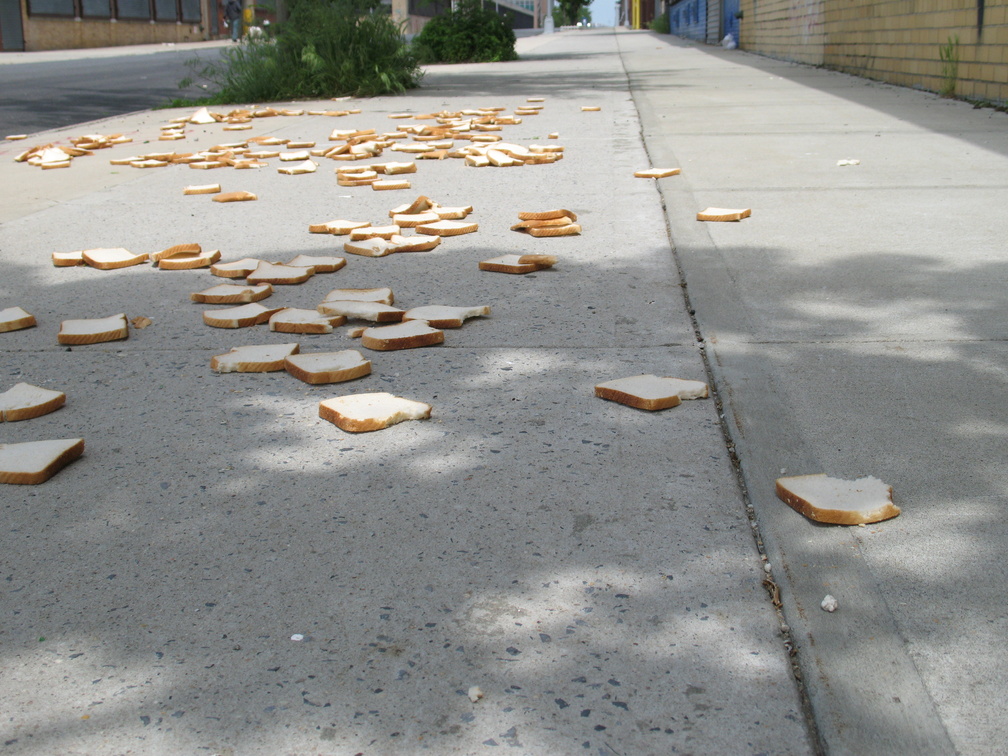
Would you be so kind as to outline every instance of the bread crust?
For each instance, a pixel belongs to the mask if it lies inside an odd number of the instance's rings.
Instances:
[[[335,361],[342,357],[350,358],[355,356],[360,358],[360,362],[351,366],[343,368],[332,367],[313,370],[307,366],[309,359],[325,356],[320,354],[302,355],[292,355],[285,359],[285,370],[294,377],[308,384],[317,385],[350,381],[368,375],[372,372],[372,363],[355,350],[345,350],[341,352],[331,353]],[[303,360],[298,357],[309,358]]]
[[[64,345],[86,345],[127,339],[129,335],[129,328],[125,314],[120,314],[107,318],[95,319],[67,320],[62,322],[58,336],[58,343]],[[103,330],[96,330],[84,331],[89,327],[95,329],[101,328]],[[80,333],[71,333],[70,330],[80,330]]]
[[[875,523],[898,516],[902,510],[892,502],[893,490],[891,486],[883,484],[887,493],[888,501],[882,503],[870,510],[841,509],[819,506],[789,489],[788,481],[800,478],[826,477],[824,476],[797,476],[790,478],[778,478],[775,483],[775,492],[779,498],[802,515],[816,522],[850,526]]]
[[[655,411],[678,406],[682,401],[679,396],[675,395],[652,399],[645,398],[610,387],[596,386],[595,393],[598,397],[643,410]]]
[[[0,394],[0,422],[16,422],[36,418],[55,411],[63,406],[66,400],[66,393],[36,387],[26,383],[20,383]],[[41,392],[45,398],[39,401],[19,399],[18,395],[33,391]]]
[[[35,317],[19,307],[16,306],[0,310],[0,333],[20,330],[36,326],[37,324]]]
[[[239,357],[244,352],[249,352],[267,345],[259,345],[233,348],[229,353],[214,356],[211,360],[210,367],[214,372],[274,372],[284,370],[285,361],[288,356],[299,352],[299,345],[296,343],[269,345],[277,349],[277,354],[270,359],[255,359]]]
[[[410,400],[404,400],[385,393],[355,395],[364,398],[371,396],[399,400],[405,405],[403,410],[390,412],[374,417],[355,417],[341,412],[341,401],[354,397],[339,397],[321,402],[319,406],[319,416],[347,432],[369,432],[383,429],[400,422],[412,419],[424,419],[429,418],[432,410],[431,405]]]
[[[730,222],[738,221],[751,216],[751,209],[730,209],[709,207],[697,213],[697,221]]]
[[[39,469],[27,471],[10,469],[4,470],[4,453],[17,450],[28,449],[34,444],[42,451],[43,445],[56,443],[57,441],[29,442],[18,444],[0,444],[0,483],[7,484],[30,485],[40,484],[51,478],[64,467],[82,456],[84,449],[84,439],[59,439],[65,443],[65,448]]]
[[[399,325],[367,328],[361,335],[361,346],[377,351],[390,351],[431,346],[443,343],[444,339],[443,331],[428,326],[421,321],[409,321],[417,326],[407,329]],[[390,334],[386,330],[383,334],[383,329],[398,329]],[[405,334],[393,336],[401,329]]]
[[[219,250],[213,250],[206,252],[179,253],[162,259],[157,263],[160,270],[184,270],[208,267],[220,260],[221,254]]]
[[[260,284],[252,286],[236,284],[221,284],[199,292],[191,294],[190,299],[194,302],[208,304],[234,304],[258,302],[272,295],[273,291],[271,284]]]

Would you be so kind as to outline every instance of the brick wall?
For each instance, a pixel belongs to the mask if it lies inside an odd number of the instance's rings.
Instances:
[[[940,47],[957,36],[959,62],[955,93],[960,96],[1008,102],[1008,0],[963,0],[743,0],[742,47],[766,55],[818,65],[907,86],[940,91],[945,80]]]

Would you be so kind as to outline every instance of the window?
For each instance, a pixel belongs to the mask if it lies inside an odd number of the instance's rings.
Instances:
[[[28,13],[32,16],[44,16],[92,19],[112,19],[149,21],[198,23],[202,20],[200,0],[28,0]],[[442,0],[430,0],[435,3]]]

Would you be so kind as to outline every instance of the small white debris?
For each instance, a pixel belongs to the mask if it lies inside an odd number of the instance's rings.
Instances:
[[[305,639],[305,635],[298,633],[293,634],[289,637],[291,641],[299,642]]]
[[[763,565],[764,572],[768,574],[770,574],[772,570],[771,564],[768,562]]]
[[[841,159],[837,161],[837,167],[854,166],[860,165],[861,160],[857,159]]]
[[[823,610],[831,613],[836,611],[839,605],[837,600],[834,596],[827,594],[821,602],[821,607]]]
[[[472,703],[476,703],[481,700],[485,696],[481,689],[477,686],[472,686],[467,690],[467,695],[469,699]]]

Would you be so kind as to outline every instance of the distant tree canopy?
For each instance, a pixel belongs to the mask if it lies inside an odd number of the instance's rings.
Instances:
[[[573,25],[586,16],[590,19],[590,12],[588,8],[592,0],[556,0],[556,7],[558,7],[562,19],[566,24]]]

